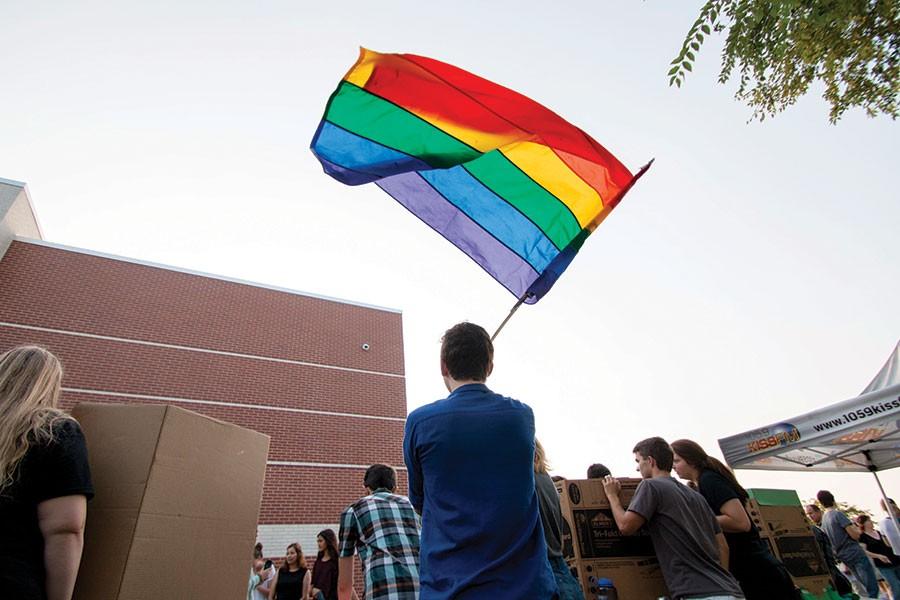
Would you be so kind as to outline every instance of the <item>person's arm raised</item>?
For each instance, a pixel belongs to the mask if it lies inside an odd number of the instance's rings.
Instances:
[[[87,501],[85,495],[72,495],[49,499],[39,503],[37,507],[39,527],[44,540],[44,560],[46,595],[47,600],[70,600],[73,593],[83,548],[83,537],[86,517]]]
[[[621,533],[626,536],[635,534],[646,523],[646,519],[641,515],[635,512],[623,509],[620,498],[621,485],[615,478],[608,476],[603,479],[603,486],[610,504],[614,519]]]

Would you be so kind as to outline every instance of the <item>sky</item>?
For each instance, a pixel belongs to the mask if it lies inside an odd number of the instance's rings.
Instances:
[[[777,118],[750,123],[751,110],[733,99],[734,84],[717,84],[722,39],[710,38],[681,90],[668,87],[666,72],[702,2],[455,2],[134,2],[36,2],[0,4],[4,49],[0,56],[0,177],[26,182],[47,241],[402,310],[409,410],[446,395],[438,369],[439,340],[446,327],[465,319],[494,330],[516,300],[473,262],[374,186],[346,187],[324,175],[308,147],[327,99],[363,46],[382,52],[408,52],[441,59],[526,94],[585,130],[634,171],[653,157],[657,162],[587,242],[563,277],[539,304],[522,307],[497,339],[492,389],[528,402],[555,473],[579,479],[591,462],[605,462],[617,476],[633,474],[632,446],[644,437],[692,438],[718,456],[717,439],[857,396],[881,367],[900,337],[900,205],[893,178],[900,155],[898,123],[852,111],[833,127],[818,87]],[[804,499],[827,487],[840,499],[876,510],[878,491],[870,475],[737,471],[743,486],[792,488]],[[900,495],[900,471],[881,475],[889,494]]]

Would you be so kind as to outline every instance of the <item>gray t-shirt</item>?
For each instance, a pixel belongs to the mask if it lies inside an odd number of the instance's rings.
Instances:
[[[545,473],[535,473],[535,488],[549,557],[562,557],[562,549],[561,536],[562,522],[559,495],[550,476]]]
[[[861,560],[867,560],[867,556],[861,545],[847,534],[846,527],[853,524],[843,512],[833,509],[827,509],[823,515],[821,526],[831,542],[837,559],[849,565],[855,564]]]
[[[706,500],[697,492],[680,483],[670,476],[643,480],[639,485],[627,509],[644,517],[671,597],[675,599],[721,595],[730,595],[743,598],[743,594],[736,580],[719,562],[719,548],[716,536],[721,530]]]

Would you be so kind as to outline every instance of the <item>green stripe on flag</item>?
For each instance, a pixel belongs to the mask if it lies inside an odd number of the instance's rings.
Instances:
[[[471,174],[490,190],[513,206],[534,223],[554,244],[561,251],[581,232],[581,227],[572,213],[559,199],[537,183],[503,155],[500,151],[494,150],[463,166]]]
[[[433,167],[444,168],[457,165],[478,157],[481,153],[417,116],[402,108],[348,82],[342,82],[330,102],[325,115],[328,121],[358,135],[399,151],[421,159]]]

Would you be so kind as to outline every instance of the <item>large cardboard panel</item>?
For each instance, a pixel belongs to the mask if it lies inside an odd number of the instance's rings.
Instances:
[[[240,598],[246,594],[248,551],[254,543],[269,441],[268,436],[172,406],[161,407],[94,405],[81,409],[90,413],[112,412],[103,419],[104,429],[90,445],[92,471],[113,482],[124,475],[119,467],[106,470],[105,464],[95,463],[92,446],[101,446],[100,453],[144,465],[143,484],[135,515],[134,494],[129,495],[128,516],[135,521],[128,531],[118,533],[116,549],[127,545],[122,571],[116,587],[95,581],[101,567],[82,568],[76,591],[76,599],[147,600],[161,598]],[[162,410],[161,419],[157,413],[156,439],[152,443],[136,444],[131,441],[140,425],[133,416],[148,408]],[[90,559],[108,567],[110,560],[123,561],[103,539],[89,540],[91,521],[104,519],[108,514],[98,515],[92,506],[89,510],[86,543],[98,546]],[[107,503],[120,503],[117,486],[105,490]],[[85,428],[86,437],[90,440],[93,432]],[[103,594],[93,592],[105,584]]]
[[[166,410],[166,406],[146,405],[137,406],[82,404],[73,409],[72,414],[79,422],[85,435],[95,491],[95,496],[88,506],[83,556],[75,591],[75,598],[79,600],[91,600],[103,598],[116,599],[123,576],[149,475]]]
[[[597,597],[597,589],[591,582],[591,577],[598,578],[605,577],[611,579],[616,588],[619,600],[654,600],[669,595],[658,562],[655,557],[646,559],[609,559],[576,561],[577,577],[581,586],[586,599]]]

